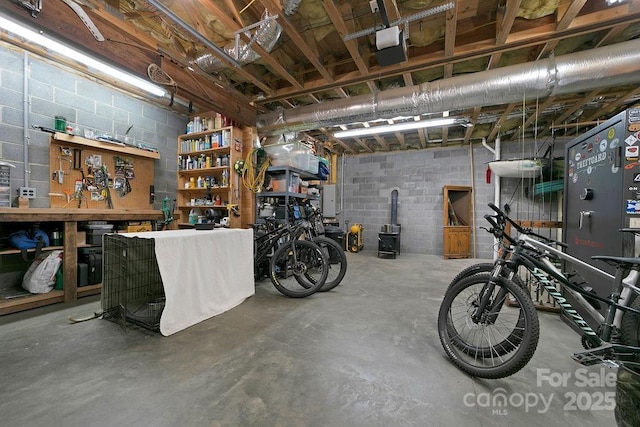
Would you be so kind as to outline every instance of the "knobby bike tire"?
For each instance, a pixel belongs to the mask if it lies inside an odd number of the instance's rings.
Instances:
[[[481,355],[487,355],[488,358],[493,354],[503,355],[509,353],[520,344],[523,336],[523,332],[524,316],[521,316],[518,322],[514,326],[513,330],[502,342],[483,349],[475,347],[467,349]],[[464,269],[454,277],[448,287],[449,288],[454,284],[461,280],[476,274],[489,273],[494,269],[494,263],[478,263]],[[530,294],[526,285],[516,273],[512,279],[513,283],[524,290],[529,296]],[[502,276],[506,279],[510,273],[508,269],[503,269]],[[464,343],[459,343],[461,350],[465,350]]]
[[[496,306],[491,309],[491,303],[479,322],[474,322],[470,315],[475,311],[481,293],[491,278],[490,274],[475,274],[452,285],[447,291],[441,304],[438,316],[438,328],[440,340],[447,355],[457,367],[471,376],[490,379],[495,379],[510,376],[524,367],[535,353],[539,337],[539,322],[535,308],[528,293],[512,282],[501,277],[497,279],[492,297],[496,299]],[[518,338],[509,343],[511,350],[506,352],[505,342],[517,327],[522,331]],[[517,305],[512,308],[499,299],[508,293],[515,299]]]
[[[347,266],[347,258],[345,253],[341,246],[333,239],[323,236],[316,236],[311,240],[315,243],[322,249],[328,262],[328,275],[324,285],[317,292],[325,292],[333,289],[340,284],[346,274]],[[296,277],[302,286],[307,287],[312,286],[314,278],[306,276]]]
[[[278,248],[272,257],[270,263],[270,277],[275,288],[280,292],[288,297],[297,298],[306,297],[314,293],[323,286],[326,280],[328,272],[328,263],[321,248],[311,241],[297,240],[293,240],[284,244]],[[301,276],[309,277],[313,277],[314,281],[309,281],[310,286],[306,287],[299,284]]]

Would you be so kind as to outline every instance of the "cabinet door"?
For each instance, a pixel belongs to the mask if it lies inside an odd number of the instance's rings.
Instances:
[[[444,258],[468,258],[470,255],[470,227],[444,227]]]

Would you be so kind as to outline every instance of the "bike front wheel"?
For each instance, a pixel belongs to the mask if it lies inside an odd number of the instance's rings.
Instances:
[[[321,248],[313,242],[301,240],[294,240],[285,243],[276,250],[270,261],[270,277],[275,288],[283,294],[289,297],[296,298],[306,297],[318,291],[325,283],[328,273],[328,262]],[[300,283],[306,283],[305,287]]]
[[[490,274],[476,274],[455,283],[446,291],[438,316],[438,328],[440,340],[447,355],[458,368],[475,377],[494,379],[510,376],[524,367],[532,357],[536,349],[539,337],[539,321],[531,298],[523,289],[504,278],[497,278],[492,283]],[[486,292],[490,292],[488,302],[484,311],[474,318],[481,298]],[[505,304],[506,298],[509,293],[516,304]]]

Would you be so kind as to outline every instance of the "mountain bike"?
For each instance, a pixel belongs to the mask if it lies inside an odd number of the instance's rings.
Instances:
[[[324,251],[316,244],[311,241],[299,239],[304,231],[300,226],[288,224],[278,224],[274,221],[270,221],[266,227],[254,226],[254,278],[261,279],[267,271],[272,283],[277,290],[288,297],[299,298],[310,296],[321,288],[326,281],[329,269],[329,264]]]
[[[317,291],[322,292],[328,291],[339,285],[345,276],[347,268],[347,258],[344,250],[340,244],[334,240],[325,236],[325,232],[322,214],[319,208],[315,207],[307,200],[303,200],[301,208],[296,214],[295,205],[291,207],[292,211],[290,217],[296,223],[303,227],[305,238],[312,241],[320,246],[329,262],[329,272],[325,284]]]
[[[535,352],[539,336],[539,321],[529,291],[514,283],[513,278],[521,266],[530,272],[538,285],[544,288],[581,332],[584,350],[573,354],[573,359],[584,365],[599,363],[638,365],[640,352],[639,342],[640,304],[638,283],[640,279],[640,258],[632,258],[609,256],[595,256],[591,259],[607,262],[616,267],[616,274],[612,275],[563,252],[553,246],[564,247],[563,243],[538,235],[528,228],[521,227],[493,204],[488,204],[497,214],[484,216],[491,226],[489,230],[500,242],[504,239],[507,243],[489,274],[482,272],[464,277],[450,285],[441,304],[438,316],[438,328],[440,340],[447,355],[458,368],[475,377],[494,379],[512,375],[527,364]],[[554,264],[553,260],[564,260],[567,264],[578,265],[598,275],[611,285],[610,295],[605,298],[591,293],[588,287],[571,279]],[[585,311],[597,319],[599,326],[594,331],[583,318]],[[504,231],[507,221],[520,234],[517,239],[508,236]],[[602,303],[607,307],[604,317],[593,305]],[[566,297],[569,293],[575,301],[575,308]],[[563,292],[558,290],[558,284],[562,285]],[[640,230],[623,229],[627,231],[640,232]]]

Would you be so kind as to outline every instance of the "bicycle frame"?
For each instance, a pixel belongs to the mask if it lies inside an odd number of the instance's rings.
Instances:
[[[629,311],[640,315],[640,311],[627,306],[634,291],[640,294],[637,284],[640,279],[640,273],[633,268],[625,279],[613,276],[593,266],[526,235],[520,235],[520,242],[512,253],[509,259],[500,263],[508,265],[514,275],[520,265],[525,267],[547,291],[569,317],[579,328],[587,339],[595,346],[600,346],[604,342],[611,341],[612,326],[619,327],[621,319],[622,311]],[[611,293],[607,299],[587,292],[578,285],[569,280],[549,259],[545,252],[558,257],[572,264],[579,265],[600,276],[612,283]],[[599,336],[556,287],[556,281],[565,286],[565,290],[573,296],[579,304],[581,310],[586,310],[603,326]],[[605,317],[587,301],[584,295],[607,304],[607,309]],[[543,251],[543,257],[538,257],[526,252],[526,245],[532,246],[537,251]],[[622,275],[622,269],[618,274]]]
[[[275,248],[282,237],[292,234],[292,228],[289,226],[282,226],[263,235],[254,237],[254,247],[255,251],[254,256],[255,263],[257,264],[266,258],[268,255],[272,253],[274,248]]]

